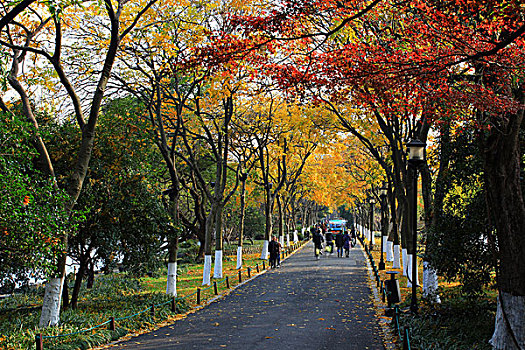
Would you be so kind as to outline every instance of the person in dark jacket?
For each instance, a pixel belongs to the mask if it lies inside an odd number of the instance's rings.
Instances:
[[[333,236],[333,235],[331,231],[327,231],[325,235],[326,243],[327,247],[331,247],[330,248],[329,250],[326,251],[329,251],[330,255],[333,254],[334,247]]]
[[[316,226],[314,232],[312,232],[312,238],[314,245],[314,254],[316,259],[319,260],[319,255],[322,255],[322,243],[324,239],[320,231],[320,230],[319,226]]]
[[[337,250],[337,255],[338,257],[342,257],[343,255],[343,234],[342,232],[335,235],[335,243]]]
[[[274,268],[279,266],[280,250],[280,244],[277,240],[275,236],[272,236],[272,239],[269,243],[268,247],[270,255],[269,263],[271,268]]]
[[[316,235],[314,234],[319,230],[317,225],[313,225],[310,229],[310,233],[312,238]]]
[[[350,243],[351,239],[349,234],[345,230],[345,232],[342,237],[343,239],[343,247],[345,251],[345,256],[348,257],[349,257]]]

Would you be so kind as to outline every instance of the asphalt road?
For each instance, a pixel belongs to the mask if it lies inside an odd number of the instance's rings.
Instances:
[[[331,256],[322,256],[320,260],[315,260],[313,253],[313,245],[310,243],[284,261],[281,268],[271,270],[234,290],[231,294],[180,320],[171,325],[114,345],[115,349],[157,350],[172,349],[333,349],[384,349],[379,333],[379,329],[371,300],[371,291],[367,281],[365,255],[357,248],[353,248],[349,258],[338,258],[335,254]]]

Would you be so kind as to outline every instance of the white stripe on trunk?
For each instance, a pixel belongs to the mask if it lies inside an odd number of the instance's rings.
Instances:
[[[211,266],[212,260],[211,255],[205,255],[204,260],[203,276],[203,280],[202,285],[210,285],[211,283],[210,279],[211,271]]]
[[[223,254],[222,250],[216,250],[215,253],[215,257],[214,274],[214,278],[218,279],[222,278],[223,274],[222,272],[223,270],[222,258]]]
[[[407,265],[409,264],[407,256],[407,250],[408,249],[404,248],[402,250],[402,265],[403,275],[406,276],[407,276],[407,270],[408,266]]]
[[[298,242],[299,241],[298,237],[298,233],[297,230],[294,230],[293,235],[293,240],[294,242]],[[303,234],[304,236],[304,232],[303,230]]]
[[[50,278],[46,284],[45,288],[45,292],[43,302],[42,311],[39,323],[39,327],[45,327],[57,325],[59,321],[60,309],[61,298],[62,294],[63,282],[64,280],[61,278]]]
[[[242,246],[238,246],[237,251],[237,262],[236,269],[241,269],[242,267]]]
[[[509,323],[518,344],[521,349],[525,349],[525,296],[521,295],[513,295],[502,291],[500,296],[498,296],[497,309],[495,321],[495,329],[491,339],[489,342],[493,347],[493,349],[501,350],[508,349],[517,349],[507,326],[507,321]],[[502,311],[502,303],[504,308],[504,314]]]
[[[166,294],[176,297],[177,295],[176,286],[177,266],[177,262],[171,262],[169,263],[168,263],[167,284]]]
[[[387,253],[387,246],[388,236],[382,236],[383,248],[383,253]]]
[[[279,241],[281,245],[281,247],[284,247],[284,242],[285,244],[284,237],[285,236],[280,236],[279,239]]]
[[[395,261],[394,260],[393,247],[393,242],[387,240],[386,243],[386,261],[391,262]]]
[[[400,246],[398,245],[393,245],[393,253],[394,257],[393,262],[393,269],[400,269],[401,267],[400,250]]]
[[[408,265],[406,269],[407,274],[407,288],[411,288],[412,286],[412,281],[413,273],[412,268],[414,261],[414,255],[412,254],[407,254],[407,257]],[[416,277],[415,281],[416,285],[419,285],[419,280],[418,273],[416,273]],[[417,255],[415,258],[415,263],[417,266]]]
[[[407,264],[404,264],[404,270],[405,274],[407,277],[407,288],[411,288],[412,286],[412,281],[411,283],[412,277],[412,254],[407,254]]]
[[[268,247],[269,241],[267,240],[266,239],[263,243],[263,245],[261,253],[260,259],[267,260],[268,258]]]

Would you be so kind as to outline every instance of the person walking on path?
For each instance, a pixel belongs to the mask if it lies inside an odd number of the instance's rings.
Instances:
[[[280,244],[277,240],[275,236],[272,236],[272,238],[269,244],[268,248],[270,255],[270,259],[269,263],[271,268],[276,268],[274,267],[280,266]]]
[[[319,231],[319,227],[318,225],[314,225],[310,228],[310,232],[312,239],[315,235],[315,233]]]
[[[178,350],[182,349],[275,350],[289,350],[293,349],[308,350],[386,350],[381,339],[381,330],[375,312],[371,286],[368,281],[367,258],[360,249],[350,250],[350,259],[324,259],[311,263],[312,242],[289,257],[285,266],[278,270],[272,270],[239,286],[234,291],[210,303],[205,307],[199,308],[155,331],[110,345],[112,350]]]
[[[319,255],[322,255],[322,243],[324,239],[322,235],[318,226],[316,226],[316,228],[313,233],[312,231],[313,238],[312,238],[314,245],[314,254],[316,259],[319,260]]]
[[[342,237],[343,241],[343,247],[345,252],[345,256],[348,258],[349,257],[350,243],[351,239],[350,236],[346,230]]]
[[[327,249],[326,249],[329,253],[330,255],[333,254],[334,247],[333,236],[332,232],[331,231],[327,231],[325,235]]]
[[[337,250],[337,256],[339,257],[343,257],[343,233],[339,233],[335,235],[335,243]]]

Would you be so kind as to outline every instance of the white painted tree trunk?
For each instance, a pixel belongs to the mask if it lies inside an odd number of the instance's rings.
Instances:
[[[407,288],[411,288],[412,286],[412,281],[411,283],[412,277],[412,264],[414,263],[414,255],[412,254],[407,254],[407,259],[408,265],[405,270],[406,270],[407,276]],[[419,285],[419,281],[418,272],[416,275],[416,282],[415,280],[416,285]],[[415,259],[416,260],[415,262],[417,265],[417,256]]]
[[[167,285],[166,294],[176,297],[177,295],[176,285],[177,267],[177,263],[175,262],[168,263],[167,281]]]
[[[383,250],[383,253],[387,253],[387,246],[388,236],[382,236],[383,248],[382,246]]]
[[[411,288],[412,286],[412,281],[411,283],[412,275],[412,254],[407,254],[407,262],[408,263],[404,264],[404,273],[407,277],[407,288]]]
[[[436,273],[435,269],[433,269],[429,262],[425,261],[423,263],[423,298],[427,299],[432,303],[441,303],[440,298],[438,292],[438,277]]]
[[[386,261],[391,262],[395,261],[394,260],[393,247],[393,242],[387,240],[386,243]]]
[[[370,230],[370,235],[372,244],[374,245],[375,243],[375,238],[374,231],[372,230]]]
[[[290,236],[288,232],[286,235],[286,246],[290,246]]]
[[[303,226],[303,228],[301,228],[301,233],[303,238],[305,235],[306,230]]]
[[[403,275],[406,276],[407,276],[408,262],[407,254],[407,250],[408,249],[404,248],[402,250],[402,267]]]
[[[223,274],[223,267],[222,260],[223,254],[222,250],[216,250],[215,253],[215,257],[214,274],[214,278],[218,279],[222,278]]]
[[[297,230],[294,230],[293,237],[293,242],[295,243],[299,241],[298,234]],[[304,235],[304,228],[303,230],[303,237]]]
[[[279,242],[281,245],[281,247],[284,247],[285,241],[284,236],[280,236],[279,238]]]
[[[400,269],[401,267],[400,250],[401,250],[399,245],[393,245],[393,254],[394,258],[393,263],[393,269]]]
[[[203,280],[202,285],[210,285],[211,283],[210,279],[211,273],[211,268],[212,260],[211,255],[205,255],[204,259],[203,276]]]
[[[240,246],[238,246],[237,251],[237,262],[236,269],[241,269],[242,267],[242,247]]]
[[[263,245],[261,253],[260,259],[267,260],[268,258],[269,253],[268,250],[269,241],[267,240],[266,239],[263,243]]]
[[[57,325],[59,321],[60,311],[60,307],[64,278],[50,278],[46,284],[45,288],[45,292],[43,302],[42,311],[39,323],[39,327],[45,327]]]
[[[502,291],[498,298],[495,322],[495,329],[492,337],[490,343],[495,350],[510,350],[525,349],[525,296],[513,295]],[[507,325],[507,320],[519,346],[516,345]]]

